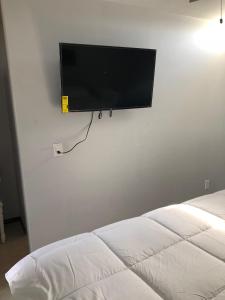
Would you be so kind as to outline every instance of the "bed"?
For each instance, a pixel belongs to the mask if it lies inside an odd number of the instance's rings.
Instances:
[[[173,205],[155,210],[136,218],[123,221],[101,228],[90,233],[81,234],[52,244],[35,251],[16,264],[6,275],[12,293],[16,299],[31,300],[165,300],[203,300],[225,300],[225,190],[213,194],[200,197],[177,205]]]

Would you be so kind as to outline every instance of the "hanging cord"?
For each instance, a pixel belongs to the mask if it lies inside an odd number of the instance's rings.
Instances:
[[[223,24],[223,0],[221,0],[221,14],[220,23]]]
[[[91,118],[90,122],[88,126],[88,129],[86,135],[84,139],[78,142],[70,149],[66,151],[60,152],[58,153],[61,154],[67,154],[71,152],[80,144],[86,141],[88,137],[90,129],[91,129],[91,126],[93,122],[94,112],[91,113]]]

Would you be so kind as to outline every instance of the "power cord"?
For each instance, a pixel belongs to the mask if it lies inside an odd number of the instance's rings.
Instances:
[[[93,122],[94,112],[92,112],[91,115],[91,119],[89,124],[88,125],[88,129],[86,135],[84,139],[78,142],[70,149],[66,151],[61,152],[59,151],[56,153],[61,154],[67,154],[71,152],[80,144],[86,141],[88,137],[89,133],[90,130]]]
[[[102,111],[99,111],[98,118],[100,121],[102,118]]]
[[[220,24],[223,24],[223,0],[221,0],[221,13]]]

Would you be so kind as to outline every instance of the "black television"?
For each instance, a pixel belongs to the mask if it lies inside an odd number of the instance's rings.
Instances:
[[[60,57],[61,89],[62,99],[67,99],[68,105],[68,111],[93,111],[114,110],[151,107],[152,103],[156,56],[156,50],[150,49],[131,48],[119,47],[60,43]]]

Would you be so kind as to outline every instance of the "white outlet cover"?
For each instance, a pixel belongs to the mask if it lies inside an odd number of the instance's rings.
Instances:
[[[209,190],[210,188],[210,181],[211,180],[207,179],[205,181],[205,190]]]
[[[63,145],[60,143],[56,144],[53,144],[53,151],[54,157],[59,157],[63,155]],[[57,153],[60,152],[62,153]]]

